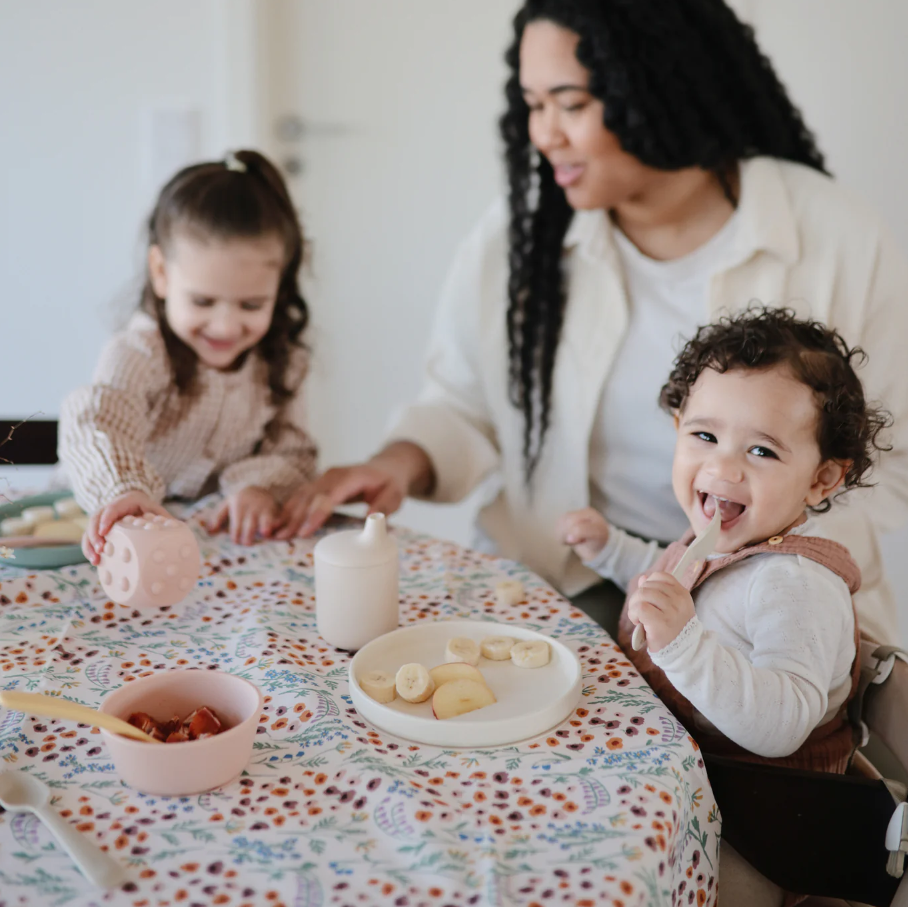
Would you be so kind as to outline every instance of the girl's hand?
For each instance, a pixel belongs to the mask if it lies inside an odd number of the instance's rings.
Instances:
[[[559,519],[556,530],[561,542],[571,546],[579,558],[584,561],[590,561],[596,558],[608,542],[609,536],[609,524],[595,509],[585,508],[580,510],[568,512]]]
[[[249,486],[229,496],[221,505],[208,525],[208,531],[214,533],[228,527],[232,543],[248,545],[253,544],[257,535],[263,538],[269,538],[279,524],[280,509],[272,494],[261,487]]]
[[[695,613],[694,603],[690,593],[670,573],[656,572],[642,580],[628,602],[628,616],[634,624],[642,623],[646,631],[647,645],[651,652],[658,651],[675,639]]]
[[[129,491],[117,497],[92,515],[82,540],[82,550],[88,560],[95,566],[99,564],[106,537],[113,525],[124,517],[129,515],[140,516],[147,512],[170,517],[171,515],[165,508],[144,492],[140,491]]]

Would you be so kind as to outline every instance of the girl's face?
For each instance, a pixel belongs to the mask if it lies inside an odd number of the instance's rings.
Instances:
[[[796,379],[787,367],[777,366],[762,370],[734,369],[721,373],[707,367],[697,379],[677,419],[678,432],[673,467],[673,489],[696,534],[702,533],[715,512],[715,496],[721,500],[722,527],[716,552],[731,553],[750,543],[762,542],[799,522],[807,505],[816,506],[841,485],[848,465],[822,459],[817,439],[819,411],[812,390]]]
[[[204,365],[217,369],[229,369],[240,355],[258,344],[270,327],[286,253],[281,239],[274,234],[254,239],[204,240],[185,231],[175,234],[165,254],[161,247],[154,245],[149,249],[148,258],[150,277],[155,294],[165,300],[165,316],[168,324],[177,336],[193,350]]]
[[[529,133],[531,142],[553,167],[555,181],[564,190],[568,203],[575,209],[612,209],[639,197],[658,175],[658,171],[648,167],[622,149],[616,136],[605,128],[603,118],[604,104],[588,92],[589,72],[575,58],[579,35],[549,21],[539,20],[526,25],[520,45],[520,82],[529,110]]]

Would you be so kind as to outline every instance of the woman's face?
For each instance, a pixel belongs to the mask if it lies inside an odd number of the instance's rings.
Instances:
[[[612,209],[633,200],[643,192],[658,173],[623,150],[616,136],[605,128],[603,118],[604,104],[588,92],[589,72],[576,59],[577,34],[549,21],[539,20],[526,25],[520,45],[520,84],[529,110],[529,133],[532,143],[553,167],[556,182],[564,190],[568,203],[575,209]]]

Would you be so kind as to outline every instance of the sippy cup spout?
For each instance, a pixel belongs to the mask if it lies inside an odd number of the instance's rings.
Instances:
[[[367,545],[380,543],[386,539],[387,535],[387,527],[385,515],[382,513],[374,513],[367,516],[363,530],[362,539]]]

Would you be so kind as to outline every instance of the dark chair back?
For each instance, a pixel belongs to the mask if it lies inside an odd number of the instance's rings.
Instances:
[[[51,465],[57,463],[57,448],[58,426],[57,420],[18,419],[14,420],[0,420],[0,465]]]

